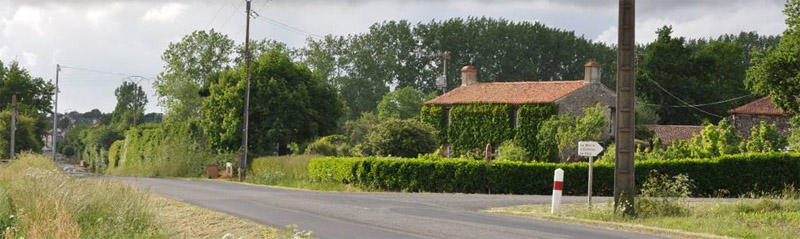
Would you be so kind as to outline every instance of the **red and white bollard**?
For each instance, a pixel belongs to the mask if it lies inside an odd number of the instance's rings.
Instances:
[[[560,213],[561,199],[563,187],[563,181],[564,171],[559,168],[555,170],[554,177],[553,191],[552,196],[551,213],[553,214]]]

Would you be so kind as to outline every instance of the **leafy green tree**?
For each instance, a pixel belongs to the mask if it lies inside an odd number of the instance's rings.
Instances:
[[[11,110],[12,95],[17,94],[17,106],[19,115],[29,117],[33,120],[33,132],[36,137],[34,139],[39,145],[43,144],[42,139],[45,135],[49,135],[51,125],[46,114],[52,113],[52,99],[55,89],[54,85],[45,81],[41,78],[31,76],[26,69],[20,67],[17,62],[13,62],[7,67],[0,61],[0,110]]]
[[[576,149],[578,141],[587,140],[599,140],[602,136],[603,132],[608,128],[610,121],[606,116],[606,107],[598,103],[597,105],[583,109],[584,116],[577,116],[569,114],[564,114],[555,116],[543,123],[539,132],[544,134],[540,139],[551,137],[554,141],[545,140],[539,141],[548,145],[554,143],[557,148],[563,162],[572,162],[576,160]]]
[[[225,69],[230,62],[230,57],[234,48],[234,42],[227,36],[213,30],[207,31],[196,31],[176,43],[170,43],[167,49],[162,55],[162,59],[165,63],[164,69],[153,83],[157,95],[159,99],[159,105],[165,108],[167,119],[171,121],[181,121],[198,118],[201,104],[200,90],[208,79],[215,73]]]
[[[377,109],[379,118],[383,120],[390,118],[405,119],[418,117],[423,103],[424,94],[418,90],[408,87],[400,88],[386,94],[378,104]]]
[[[512,161],[527,162],[531,161],[530,154],[524,147],[515,144],[511,139],[507,141],[503,142],[498,150],[498,160],[505,160]]]
[[[24,115],[18,115],[15,136],[15,153],[19,153],[25,151],[41,152],[42,147],[42,143],[38,138],[35,131],[35,119]],[[0,111],[0,137],[0,158],[8,158],[10,147],[9,140],[10,142],[9,134],[10,136],[11,111],[6,110],[4,111]]]
[[[390,155],[409,158],[418,156],[420,154],[432,153],[438,146],[436,138],[437,131],[428,124],[415,119],[407,119],[403,120],[397,119],[388,119],[375,126],[369,133],[367,137],[368,142],[377,155],[386,156]]]
[[[353,155],[370,155],[374,154],[370,148],[367,142],[366,136],[372,129],[374,127],[380,123],[380,121],[377,115],[371,112],[365,112],[356,120],[349,120],[344,123],[341,128],[343,133],[346,137],[350,145],[353,146]]]
[[[132,82],[126,81],[120,86],[114,92],[117,99],[117,103],[113,112],[112,113],[112,123],[122,131],[123,131],[130,127],[143,122],[144,120],[144,108],[148,101],[146,93],[143,91],[142,87]]]
[[[343,114],[343,104],[334,90],[321,79],[314,76],[307,67],[293,63],[287,53],[274,49],[263,54],[251,64],[252,73],[250,115],[249,150],[255,155],[263,155],[275,152],[277,145],[285,149],[290,142],[303,142],[322,135],[329,135],[336,130],[339,119]],[[239,149],[241,142],[243,99],[245,86],[244,66],[224,71],[215,75],[209,90],[209,96],[203,103],[203,128],[211,146],[221,151],[234,151]]]
[[[752,152],[776,152],[783,151],[788,145],[788,140],[778,132],[777,127],[773,124],[766,123],[761,121],[759,125],[754,126],[751,130],[751,134],[747,141],[742,144],[743,151]]]
[[[639,126],[642,125],[647,125],[656,124],[659,122],[660,118],[658,114],[656,105],[652,104],[641,98],[637,96],[635,107],[635,125]]]
[[[800,103],[797,96],[800,95],[800,58],[796,57],[800,54],[800,30],[798,30],[800,19],[800,1],[796,0],[788,0],[784,12],[787,16],[786,20],[787,28],[784,32],[782,37],[778,46],[754,57],[753,64],[747,71],[746,83],[749,89],[759,94],[771,96],[772,101],[779,107],[788,113],[796,113],[800,112]]]

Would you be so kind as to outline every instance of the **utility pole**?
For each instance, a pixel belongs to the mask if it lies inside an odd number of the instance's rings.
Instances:
[[[61,70],[61,68],[59,64],[57,64],[56,78],[55,83],[54,101],[53,108],[54,106],[53,113],[52,146],[51,144],[52,148],[51,147],[52,153],[52,159],[54,162],[57,158],[56,159],[57,152],[56,147],[57,149],[57,113],[58,95],[59,89],[58,85],[59,77],[59,73]]]
[[[10,148],[9,155],[11,160],[14,160],[15,156],[15,135],[17,120],[18,111],[17,110],[17,95],[13,93],[12,98],[12,108],[11,117],[10,138]]]
[[[246,84],[245,100],[245,104],[243,120],[243,125],[242,150],[243,153],[239,160],[239,180],[244,181],[246,177],[246,168],[248,149],[248,137],[249,115],[249,103],[251,82],[250,69],[250,59],[249,40],[251,8],[251,0],[246,0],[246,27],[245,50]]]
[[[634,179],[635,171],[634,162],[635,144],[634,139],[635,133],[634,128],[635,90],[634,86],[635,26],[635,0],[619,0],[618,42],[617,67],[617,74],[616,125],[617,129],[615,137],[617,145],[614,184],[614,206],[615,212],[621,209],[625,215],[635,215],[634,203],[635,193],[635,183]]]

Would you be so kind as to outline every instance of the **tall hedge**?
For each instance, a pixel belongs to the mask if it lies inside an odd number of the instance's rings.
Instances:
[[[443,106],[435,105],[426,105],[422,107],[420,114],[420,121],[427,123],[434,127],[438,132],[438,137],[440,142],[444,143],[448,142],[447,135],[447,115],[445,110]]]
[[[453,159],[430,160],[420,159],[377,158],[373,157],[359,158],[345,158],[329,157],[310,160],[309,175],[313,180],[346,183],[373,189],[392,191],[413,191],[436,192],[534,194],[550,194],[552,189],[552,176],[555,169],[561,168],[565,171],[564,190],[565,195],[586,195],[588,163],[572,163],[568,164],[536,162],[528,163],[499,161],[489,164],[475,160]],[[720,194],[736,196],[752,192],[777,193],[787,185],[800,185],[800,154],[774,153],[770,154],[745,154],[731,155],[708,159],[651,160],[636,162],[636,185],[643,183],[652,169],[669,175],[686,174],[693,180],[694,187],[693,192],[694,196],[710,196]],[[613,195],[613,163],[596,163],[594,171],[593,193],[608,196]]]
[[[469,105],[459,105],[455,106],[450,109],[450,125],[448,129],[448,141],[452,144],[453,155],[457,156],[463,154],[472,149],[483,149],[486,144],[498,145],[504,141],[513,138],[514,134],[513,121],[513,115],[514,111],[512,105],[502,104],[471,104]]]
[[[554,104],[526,104],[520,106],[518,109],[518,125],[515,129],[516,133],[514,139],[515,143],[523,147],[529,152],[531,157],[535,159],[548,159],[553,157],[553,151],[554,145],[547,145],[537,139],[542,123],[557,113],[558,107]],[[556,150],[554,154],[558,154]]]

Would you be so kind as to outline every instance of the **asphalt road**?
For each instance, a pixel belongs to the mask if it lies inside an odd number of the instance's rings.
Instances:
[[[349,193],[308,191],[220,182],[146,178],[117,178],[123,181],[132,183],[162,195],[199,206],[245,218],[270,226],[281,227],[290,224],[297,224],[301,229],[310,230],[319,238],[365,239],[388,238],[478,238],[482,239],[497,238],[509,239],[516,238],[663,238],[655,236],[610,230],[510,216],[496,215],[477,212],[481,210],[494,207],[524,204],[549,203],[550,196],[493,195],[420,193]],[[582,197],[566,197],[565,202],[586,200]],[[605,202],[606,198],[598,198],[597,202]]]

